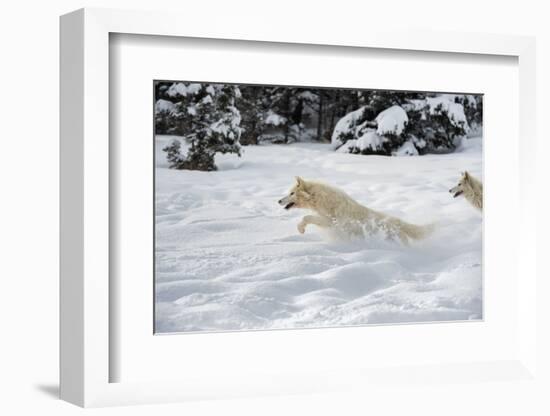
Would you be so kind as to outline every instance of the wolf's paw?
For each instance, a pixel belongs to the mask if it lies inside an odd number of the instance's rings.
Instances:
[[[305,232],[306,224],[302,222],[300,222],[297,226],[298,231],[302,234],[306,233]]]

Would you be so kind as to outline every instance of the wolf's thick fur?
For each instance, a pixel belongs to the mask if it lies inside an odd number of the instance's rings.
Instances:
[[[325,228],[335,228],[344,231],[350,235],[361,236],[367,234],[383,233],[390,239],[397,239],[406,244],[411,240],[419,240],[429,235],[433,228],[432,226],[420,226],[408,223],[399,219],[371,209],[360,204],[340,189],[318,182],[305,180],[297,176],[296,182],[287,196],[279,200],[279,204],[283,205],[285,209],[298,208],[313,210],[317,215],[306,215],[298,225],[298,231],[303,234],[308,224],[312,224]]]
[[[483,186],[481,182],[466,171],[462,175],[457,186],[453,187],[449,191],[453,196],[455,198],[461,195],[463,195],[468,202],[476,208],[481,211],[483,208]]]

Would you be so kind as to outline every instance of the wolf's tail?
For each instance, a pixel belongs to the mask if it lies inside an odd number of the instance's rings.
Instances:
[[[423,225],[418,225],[406,223],[403,228],[405,233],[409,239],[414,240],[420,240],[424,239],[428,237],[435,231],[436,227],[436,223],[432,223]]]

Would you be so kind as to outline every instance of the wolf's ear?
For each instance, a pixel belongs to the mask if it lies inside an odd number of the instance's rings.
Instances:
[[[463,175],[465,179],[468,179],[470,175],[469,174],[467,171],[464,171]]]
[[[295,177],[297,185],[300,187],[305,187],[305,182],[301,177],[297,176]]]

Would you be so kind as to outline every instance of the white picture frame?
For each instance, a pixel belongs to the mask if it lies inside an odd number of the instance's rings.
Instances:
[[[534,193],[535,173],[535,40],[529,37],[463,33],[406,32],[395,28],[378,29],[352,28],[332,34],[314,27],[305,34],[296,28],[280,32],[275,26],[247,24],[243,19],[240,33],[234,33],[234,22],[222,20],[207,28],[188,18],[184,27],[178,14],[92,9],[83,9],[61,17],[61,340],[61,398],[81,406],[101,406],[190,400],[199,398],[236,397],[288,393],[292,394],[338,390],[352,384],[357,388],[391,382],[395,379],[424,381],[438,379],[478,382],[488,377],[519,381],[536,377],[536,241],[536,218],[531,213],[537,211]],[[517,353],[505,360],[464,363],[418,364],[412,376],[410,369],[382,368],[359,371],[344,368],[332,370],[329,377],[320,378],[314,373],[292,373],[284,370],[280,374],[237,381],[232,374],[218,374],[214,380],[210,377],[192,377],[177,381],[111,382],[110,364],[117,359],[110,348],[110,276],[109,240],[110,236],[109,193],[110,186],[109,125],[109,36],[114,33],[250,41],[277,42],[283,44],[299,44],[463,54],[503,55],[517,58],[519,67],[519,204],[517,251],[518,255],[517,273],[521,274],[517,294]]]

